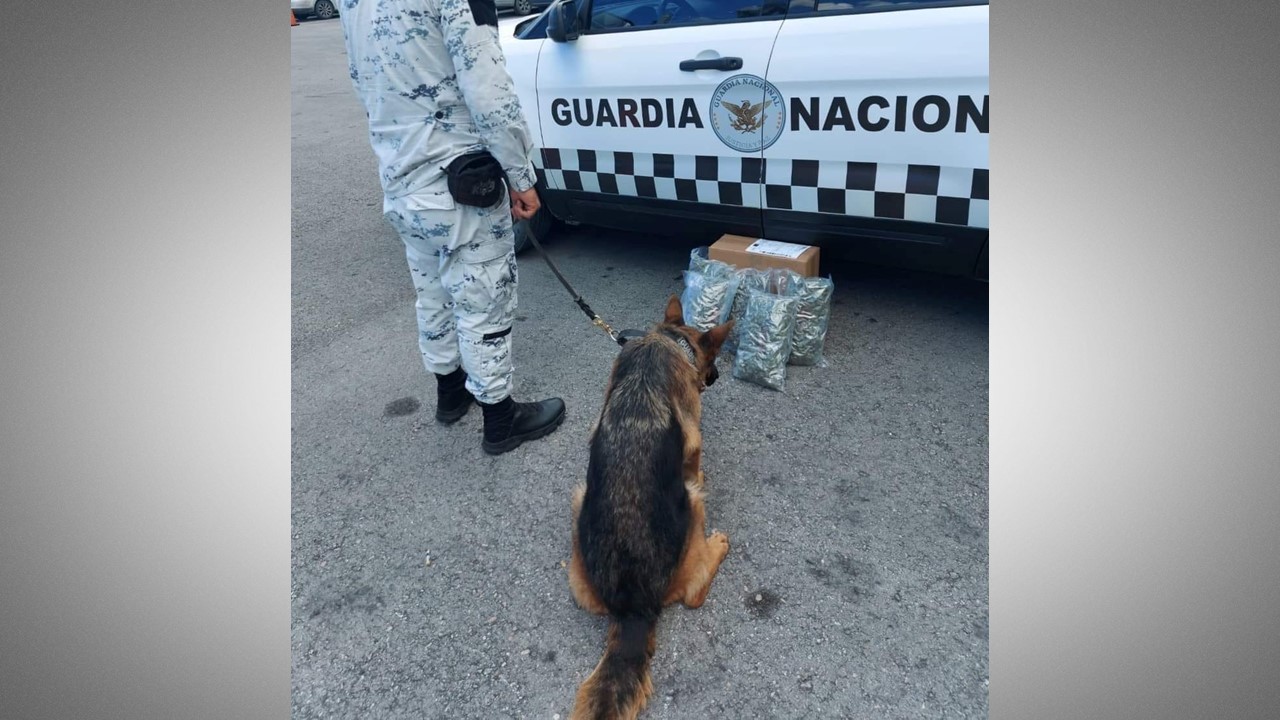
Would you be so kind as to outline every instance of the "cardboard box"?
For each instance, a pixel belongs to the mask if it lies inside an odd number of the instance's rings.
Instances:
[[[721,261],[739,268],[784,268],[792,270],[806,277],[817,277],[819,270],[819,248],[815,246],[785,243],[758,238],[726,234],[709,247],[708,254],[709,259]]]

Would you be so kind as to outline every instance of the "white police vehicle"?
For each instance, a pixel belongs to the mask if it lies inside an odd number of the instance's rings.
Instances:
[[[539,149],[540,193],[546,210],[559,219],[611,228],[690,232],[714,236],[724,232],[838,248],[840,255],[862,261],[987,278],[989,101],[988,4],[981,0],[557,0],[547,11],[516,26],[503,40],[504,53]],[[533,220],[535,232],[546,232],[553,219],[546,212]]]

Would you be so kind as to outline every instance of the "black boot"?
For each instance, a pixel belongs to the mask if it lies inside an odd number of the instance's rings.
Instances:
[[[541,438],[551,433],[562,422],[565,412],[565,405],[562,399],[555,398],[529,403],[518,403],[509,397],[498,403],[481,405],[484,415],[484,429],[483,450],[488,454],[497,455],[514,449],[525,441]]]
[[[436,420],[444,424],[452,424],[463,417],[475,399],[465,387],[467,376],[461,367],[447,375],[436,375],[437,381],[437,399]]]

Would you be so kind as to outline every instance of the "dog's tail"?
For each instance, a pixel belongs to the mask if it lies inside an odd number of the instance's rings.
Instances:
[[[632,720],[637,717],[652,692],[649,664],[656,647],[656,617],[610,618],[605,654],[592,673],[579,688],[571,720]]]

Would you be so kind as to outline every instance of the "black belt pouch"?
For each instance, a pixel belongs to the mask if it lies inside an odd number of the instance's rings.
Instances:
[[[446,167],[448,190],[458,204],[484,208],[492,207],[501,200],[506,190],[504,182],[505,174],[499,162],[487,151],[479,151],[466,154],[457,158]]]

